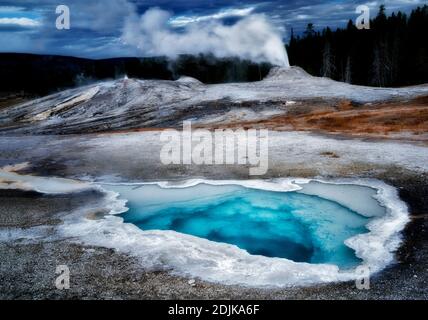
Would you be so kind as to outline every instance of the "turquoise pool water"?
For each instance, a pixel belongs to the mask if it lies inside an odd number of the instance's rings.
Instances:
[[[334,201],[317,196],[304,194],[297,192],[273,192],[247,188],[235,185],[216,186],[202,184],[186,188],[162,188],[156,185],[144,185],[137,188],[130,186],[114,186],[114,190],[120,193],[122,198],[127,199],[129,211],[121,215],[125,221],[136,225],[143,230],[172,230],[218,242],[232,244],[254,255],[285,258],[298,262],[319,263],[332,263],[344,268],[353,267],[360,262],[352,250],[344,244],[345,240],[358,234],[367,232],[365,225],[369,222],[368,218]]]

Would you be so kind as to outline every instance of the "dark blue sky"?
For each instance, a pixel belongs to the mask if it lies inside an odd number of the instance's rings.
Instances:
[[[357,16],[355,10],[358,5],[365,4],[371,8],[371,16],[375,15],[380,4],[385,4],[389,12],[401,10],[407,12],[414,8],[427,2],[423,0],[399,0],[373,1],[331,0],[327,1],[311,0],[272,1],[242,0],[176,0],[172,1],[162,0],[75,0],[40,0],[22,0],[6,1],[0,0],[0,52],[22,52],[60,54],[96,58],[120,56],[136,56],[145,54],[133,46],[124,44],[122,38],[124,25],[129,17],[143,14],[147,9],[155,7],[171,12],[171,17],[168,22],[168,29],[178,32],[194,25],[212,23],[233,24],[249,15],[264,14],[277,31],[287,41],[291,27],[299,34],[309,22],[315,23],[316,28],[344,26],[349,19],[355,20]],[[55,27],[55,7],[60,4],[68,5],[71,12],[71,29],[59,31]]]

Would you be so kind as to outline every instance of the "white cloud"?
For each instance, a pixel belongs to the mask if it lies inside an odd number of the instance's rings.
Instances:
[[[16,12],[24,10],[24,8],[23,7],[13,6],[0,6],[0,13],[5,13]]]
[[[219,20],[234,17],[244,17],[250,15],[255,9],[255,7],[250,7],[241,9],[235,8],[222,10],[216,13],[210,15],[194,16],[180,16],[171,18],[169,22],[172,26],[178,27],[182,27],[190,23],[194,23],[212,20]]]
[[[30,27],[37,27],[41,25],[39,21],[33,19],[27,18],[0,18],[0,26],[3,25],[13,26]]]

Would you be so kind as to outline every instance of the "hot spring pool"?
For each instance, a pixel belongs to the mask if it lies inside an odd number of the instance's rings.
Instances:
[[[121,198],[127,200],[128,211],[121,214],[125,222],[131,223],[143,230],[171,230],[181,233],[207,239],[211,241],[235,245],[253,255],[283,258],[297,262],[305,262],[313,264],[334,264],[343,269],[355,267],[361,262],[352,249],[345,245],[345,240],[368,232],[366,226],[373,218],[384,214],[385,210],[375,198],[376,190],[366,186],[326,184],[314,181],[303,185],[302,190],[288,191],[271,191],[245,187],[240,185],[211,185],[202,183],[184,188],[163,188],[154,184],[134,186],[126,185],[109,185],[108,189],[118,192]]]
[[[46,194],[74,193],[77,197],[81,192],[95,191],[105,194],[99,202],[84,204],[63,217],[63,222],[57,226],[53,236],[89,245],[110,248],[135,257],[145,270],[164,270],[180,276],[195,278],[218,283],[262,287],[306,286],[323,283],[354,280],[360,277],[358,265],[372,273],[379,272],[394,260],[394,253],[402,242],[401,232],[409,220],[409,213],[406,204],[400,200],[397,189],[376,179],[338,179],[330,182],[305,179],[285,178],[269,180],[236,180],[226,181],[195,179],[180,182],[164,181],[150,183],[126,184],[87,182],[68,179],[23,175],[0,168],[0,177],[7,182],[7,187],[35,191]]]

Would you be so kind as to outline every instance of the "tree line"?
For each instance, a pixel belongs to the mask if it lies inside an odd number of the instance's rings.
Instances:
[[[334,31],[327,27],[320,32],[315,30],[315,25],[310,22],[302,36],[295,36],[292,30],[287,50],[291,64],[300,66],[312,75],[328,77],[337,80],[355,84],[383,87],[390,86],[401,86],[428,83],[428,6],[418,7],[408,15],[400,11],[387,16],[385,12],[385,6],[381,5],[375,18],[370,20],[370,29],[359,30],[350,19],[346,28],[339,28]]]

